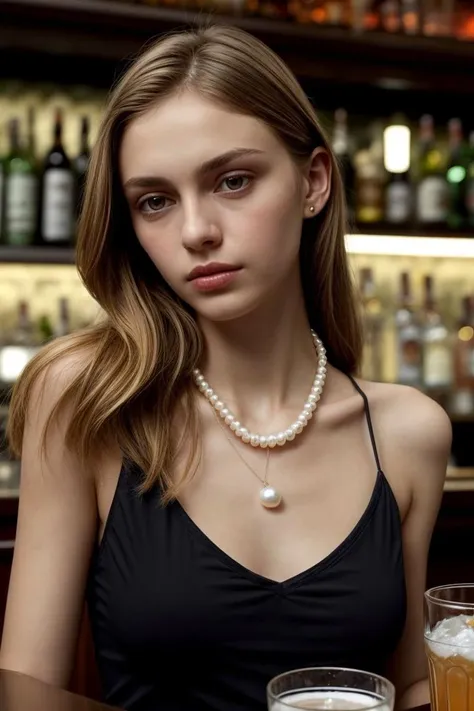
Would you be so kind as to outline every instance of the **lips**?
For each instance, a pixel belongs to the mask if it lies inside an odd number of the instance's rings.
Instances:
[[[189,281],[200,278],[205,277],[213,276],[213,275],[231,272],[238,270],[240,267],[233,265],[222,263],[209,263],[209,264],[197,266],[188,274],[187,279]]]

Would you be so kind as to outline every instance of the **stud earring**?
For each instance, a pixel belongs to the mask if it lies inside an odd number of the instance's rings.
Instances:
[[[314,213],[315,209],[316,208],[312,205],[309,206],[309,211],[312,213]]]

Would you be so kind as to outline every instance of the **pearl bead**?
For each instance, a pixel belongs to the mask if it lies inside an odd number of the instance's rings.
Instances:
[[[267,437],[268,442],[268,446],[271,448],[273,448],[276,446],[277,442],[275,435],[271,435]]]
[[[285,430],[269,435],[261,435],[249,432],[247,428],[243,427],[230,410],[209,385],[204,376],[198,368],[193,369],[192,373],[197,387],[203,394],[230,429],[246,444],[250,443],[255,448],[273,448],[284,445],[287,441],[293,441],[296,435],[300,434],[307,425],[313,414],[321,397],[327,374],[328,361],[326,351],[322,342],[312,328],[311,335],[318,361],[316,370],[311,389],[303,408],[295,421]],[[271,507],[279,505],[282,496],[272,487],[266,486],[262,489],[267,500],[266,506]]]
[[[260,501],[262,505],[266,508],[275,508],[279,506],[281,502],[282,498],[280,494],[274,487],[266,485],[261,489],[260,494]]]

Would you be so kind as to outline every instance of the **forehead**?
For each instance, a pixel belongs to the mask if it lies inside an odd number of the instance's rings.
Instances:
[[[226,152],[237,146],[262,150],[275,157],[279,154],[286,154],[286,149],[273,132],[261,121],[254,117],[238,113],[191,92],[185,92],[169,98],[131,122],[124,133],[120,149],[120,165],[123,181],[138,174],[156,171],[159,166],[161,174],[165,170],[175,170],[185,165],[191,169],[210,158]]]

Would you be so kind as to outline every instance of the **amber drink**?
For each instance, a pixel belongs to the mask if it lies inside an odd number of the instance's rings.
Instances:
[[[432,711],[474,711],[474,585],[454,585],[434,588],[425,593],[425,645],[429,666],[430,688]]]

